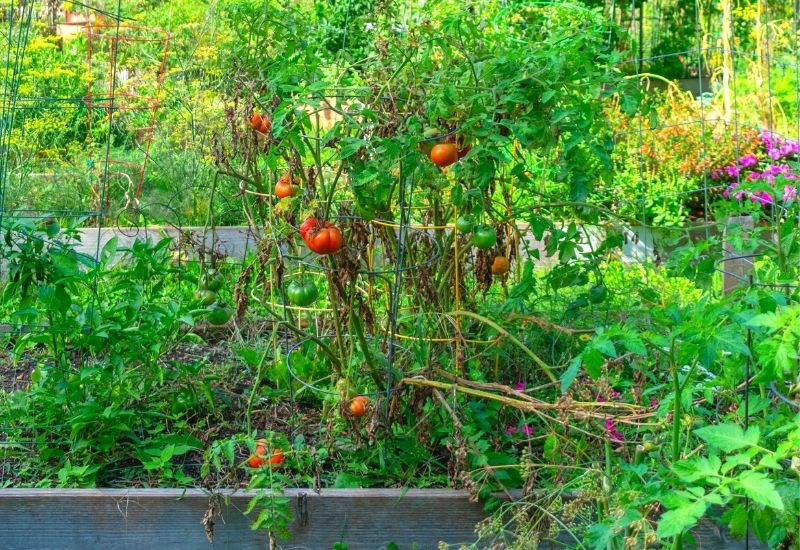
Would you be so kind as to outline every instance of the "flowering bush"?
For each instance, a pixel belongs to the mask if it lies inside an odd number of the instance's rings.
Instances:
[[[758,132],[748,127],[734,125],[724,119],[712,106],[701,104],[692,95],[672,88],[665,91],[649,93],[642,113],[632,117],[625,114],[620,106],[611,106],[606,113],[615,131],[616,146],[612,158],[615,177],[605,186],[599,184],[594,197],[619,214],[660,226],[681,226],[689,219],[702,219],[706,214],[704,203],[706,196],[707,176],[714,168],[734,163],[743,155],[755,152],[761,147]]]
[[[779,200],[785,205],[797,199],[797,182],[800,171],[796,165],[792,166],[800,157],[800,141],[785,139],[772,132],[762,131],[759,135],[759,147],[757,151],[742,156],[735,162],[713,170],[711,175],[713,179],[727,184],[722,196],[727,199],[744,200],[748,197],[750,201],[764,205],[772,204]]]

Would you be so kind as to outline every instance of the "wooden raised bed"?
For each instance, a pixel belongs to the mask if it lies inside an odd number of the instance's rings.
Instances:
[[[0,489],[0,549],[28,550],[57,549],[61,550],[108,549],[205,549],[209,548],[240,549],[269,548],[269,542],[264,531],[251,531],[249,518],[242,513],[251,495],[246,492],[220,493],[230,497],[228,506],[220,499],[220,514],[214,518],[213,543],[207,539],[203,523],[210,501],[208,492],[198,489]],[[291,527],[292,540],[277,545],[282,549],[330,550],[337,541],[347,544],[349,550],[379,550],[394,542],[400,550],[436,550],[440,541],[453,545],[473,543],[476,539],[474,525],[486,517],[479,503],[470,503],[468,492],[442,489],[327,489],[318,494],[310,490],[293,489],[285,491],[296,519]],[[732,539],[710,522],[704,522],[692,532],[701,550],[745,549],[744,542]],[[751,537],[749,548],[755,550],[766,548]],[[560,539],[567,543],[576,543],[565,534]]]

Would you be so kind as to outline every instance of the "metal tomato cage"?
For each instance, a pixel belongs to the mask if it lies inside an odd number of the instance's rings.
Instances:
[[[121,210],[136,210],[141,193],[160,101],[170,37],[168,32],[135,25],[121,14],[120,1],[109,11],[79,2],[73,2],[73,11],[57,11],[59,3],[12,0],[0,4],[4,29],[0,35],[6,51],[0,99],[0,229],[20,237],[20,222],[30,231],[35,224],[51,219],[77,223],[87,221],[97,229],[98,245],[93,253],[77,253],[84,262],[97,264],[100,257],[100,235]],[[75,66],[75,72],[87,74],[85,95],[76,97],[54,95],[31,78],[23,61],[32,54],[29,50],[32,26],[43,14],[63,45],[85,53],[84,64]],[[69,121],[76,128],[85,128],[85,145],[82,152],[53,168],[53,173],[33,174],[26,168],[23,154],[34,155],[39,151],[27,152],[11,145],[24,136],[28,127],[34,127],[43,121],[52,121],[57,140],[58,123]],[[127,132],[136,135],[137,148],[125,158],[117,158],[113,149],[114,137]],[[21,334],[38,328],[30,324],[8,319],[0,321],[0,333]],[[111,185],[117,185],[125,204],[112,204]],[[40,239],[43,246],[62,247],[59,242],[29,234],[27,238]],[[149,63],[146,56],[138,55],[140,48],[156,51],[155,61]],[[48,201],[38,188],[53,189],[54,200]],[[95,276],[89,308],[95,307],[97,291]],[[64,192],[63,187],[71,183],[75,188],[74,193]],[[32,201],[37,203],[37,209],[29,208]],[[19,91],[24,82],[25,94]]]

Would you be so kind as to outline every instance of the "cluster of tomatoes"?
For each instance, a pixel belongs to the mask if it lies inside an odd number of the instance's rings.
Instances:
[[[218,273],[208,273],[203,275],[199,288],[193,293],[193,298],[199,305],[208,309],[207,318],[209,324],[217,326],[225,325],[229,321],[233,314],[232,309],[218,300],[218,292],[223,288],[225,281],[224,277]]]
[[[248,120],[251,128],[257,132],[265,135],[269,135],[271,128],[271,120],[265,115],[263,116],[257,112],[254,112],[252,116]]]
[[[471,233],[471,241],[473,245],[482,250],[489,250],[497,243],[497,234],[494,228],[488,225],[475,223],[471,216],[461,215],[456,221],[456,227],[459,232],[464,233]],[[496,256],[491,267],[492,274],[500,276],[508,272],[510,268],[510,264],[508,258],[504,256]]]
[[[269,466],[273,468],[276,468],[282,465],[285,459],[285,454],[279,449],[275,449],[268,457],[267,448],[267,441],[262,439],[256,442],[255,453],[250,455],[247,461],[248,466],[252,468],[258,468],[264,466]]]

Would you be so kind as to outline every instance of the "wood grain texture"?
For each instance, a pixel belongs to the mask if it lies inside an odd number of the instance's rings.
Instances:
[[[722,263],[723,275],[723,293],[728,294],[741,285],[747,285],[749,278],[753,271],[753,258],[746,258],[738,257],[742,254],[731,241],[728,237],[729,229],[726,229],[723,245],[724,255],[725,259]],[[741,227],[742,232],[746,232],[754,228],[754,219],[750,216],[733,216],[728,219],[727,228]]]
[[[102,489],[94,490],[0,490],[0,549],[18,550],[39,549],[80,550],[94,548],[117,549],[173,549],[212,548],[236,549],[267,548],[269,543],[263,533],[250,530],[250,518],[242,514],[250,497],[244,492],[231,495],[229,504],[222,507],[222,516],[216,518],[213,545],[206,538],[201,520],[209,504],[209,495],[201,490],[179,490],[147,489],[125,490]],[[290,541],[279,544],[282,549],[328,550],[338,541],[346,542],[350,550],[376,550],[394,541],[404,550],[416,543],[418,549],[435,549],[440,540],[455,544],[475,541],[474,525],[485,517],[480,504],[469,503],[467,493],[442,490],[327,490],[318,495],[312,491],[290,490],[291,507],[296,517],[291,529],[294,535]],[[298,521],[297,509],[301,492],[306,495],[307,520]]]
[[[167,549],[244,549],[269,548],[266,534],[250,530],[250,518],[242,514],[251,495],[246,492],[220,492],[229,502],[222,502],[221,515],[215,518],[213,544],[207,540],[201,520],[209,506],[209,494],[199,489],[0,489],[0,550]],[[452,545],[475,542],[474,525],[485,517],[480,504],[470,503],[467,492],[439,489],[330,489],[317,494],[310,490],[295,489],[285,491],[296,519],[291,527],[293,535],[289,541],[279,542],[278,548],[285,550],[327,550],[341,540],[352,550],[379,550],[394,541],[401,549],[435,550],[440,540]],[[708,520],[692,531],[700,550],[744,550],[744,542],[733,539]],[[751,537],[750,550],[766,549]],[[567,534],[558,537],[565,543],[576,543]],[[307,514],[299,514],[303,497]]]

